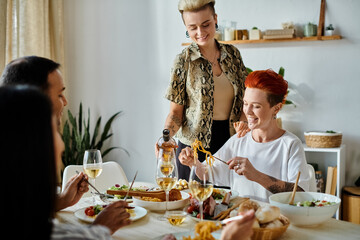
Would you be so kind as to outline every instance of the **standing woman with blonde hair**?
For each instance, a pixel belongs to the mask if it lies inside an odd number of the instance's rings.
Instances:
[[[165,122],[165,128],[170,130],[170,135],[179,139],[176,157],[179,174],[179,178],[189,179],[190,167],[180,164],[178,156],[182,149],[190,145],[198,138],[206,150],[215,153],[235,132],[234,124],[243,119],[241,127],[236,130],[243,136],[248,130],[246,119],[242,114],[244,88],[244,81],[247,74],[239,50],[232,45],[219,43],[214,37],[217,29],[217,15],[214,8],[215,0],[180,0],[178,5],[186,30],[186,34],[193,42],[179,54],[176,56],[171,74],[171,81],[165,97],[170,101],[170,110]],[[205,160],[203,155],[199,154],[199,161]]]

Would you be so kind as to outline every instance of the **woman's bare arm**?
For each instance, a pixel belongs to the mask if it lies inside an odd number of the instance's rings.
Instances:
[[[283,192],[289,192],[293,191],[293,190],[295,183],[283,181],[263,173],[264,174],[261,174],[257,182],[260,184],[273,194]],[[303,192],[305,191],[299,186],[298,185],[296,191]]]
[[[170,131],[170,135],[171,137],[175,135],[176,133],[180,128],[182,126],[183,118],[184,105],[180,105],[173,102],[171,102],[170,105],[170,110],[165,122],[165,129],[169,129]]]

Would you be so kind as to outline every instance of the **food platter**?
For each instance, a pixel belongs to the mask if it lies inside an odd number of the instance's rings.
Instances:
[[[134,216],[132,216],[131,215],[130,220],[134,221],[138,220],[142,218],[147,215],[147,210],[142,207],[138,206],[133,206],[136,207],[132,210],[134,210]],[[75,217],[76,217],[81,220],[86,222],[90,223],[94,222],[95,218],[94,217],[90,217],[85,214],[85,209],[87,208],[82,208],[74,212]]]
[[[216,190],[220,192],[222,196],[223,196],[227,193],[231,191],[231,195],[230,200],[234,199],[239,196],[239,192],[235,191],[237,190],[233,190],[222,188],[213,188]],[[217,198],[219,199],[215,199],[215,200],[217,203],[221,203],[222,199],[223,198]],[[188,189],[181,191],[184,192],[191,193],[190,189]]]
[[[195,235],[194,231],[184,231],[186,232],[182,232],[172,233],[173,236],[177,238],[175,239],[182,239],[182,237],[187,237],[191,236],[192,239],[193,237],[194,239]],[[213,232],[212,235],[215,239],[220,239],[221,235],[221,231],[219,230],[220,231]],[[162,240],[167,234],[163,234],[165,235],[162,235],[153,239],[154,240]]]
[[[140,197],[133,197],[133,203],[137,206],[139,206],[145,208],[149,210],[157,211],[161,211],[166,210],[166,202],[155,202],[142,200]],[[169,210],[178,209],[183,207],[189,203],[189,199],[190,195],[187,193],[183,191],[181,191],[182,199],[177,201],[171,201],[167,202],[167,209]]]

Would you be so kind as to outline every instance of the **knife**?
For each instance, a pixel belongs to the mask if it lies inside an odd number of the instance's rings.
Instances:
[[[220,213],[228,209],[229,201],[230,203],[231,192],[227,192],[224,197],[221,203],[216,205],[215,207],[214,216],[216,216]]]
[[[133,185],[137,175],[138,171],[136,171],[136,173],[130,186],[128,190],[124,199],[123,200],[123,201],[127,201],[126,200]]]

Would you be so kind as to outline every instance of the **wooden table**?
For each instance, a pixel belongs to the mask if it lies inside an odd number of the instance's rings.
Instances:
[[[164,213],[148,211],[148,214],[144,217],[134,222],[130,225],[120,229],[113,234],[113,239],[125,240],[130,239],[132,240],[151,239],[170,233],[193,231],[196,221],[188,217],[182,225],[177,227],[171,225],[166,221],[160,221],[156,218]],[[338,220],[333,218],[314,228],[302,228],[290,225],[286,232],[281,236],[280,240],[292,239],[296,240],[313,239],[317,240],[340,239],[360,239],[360,225]],[[86,206],[91,205],[91,198],[83,198],[79,203],[72,207],[59,212],[57,214],[57,219],[61,222],[73,224],[77,225],[86,224],[74,216],[73,212]]]

